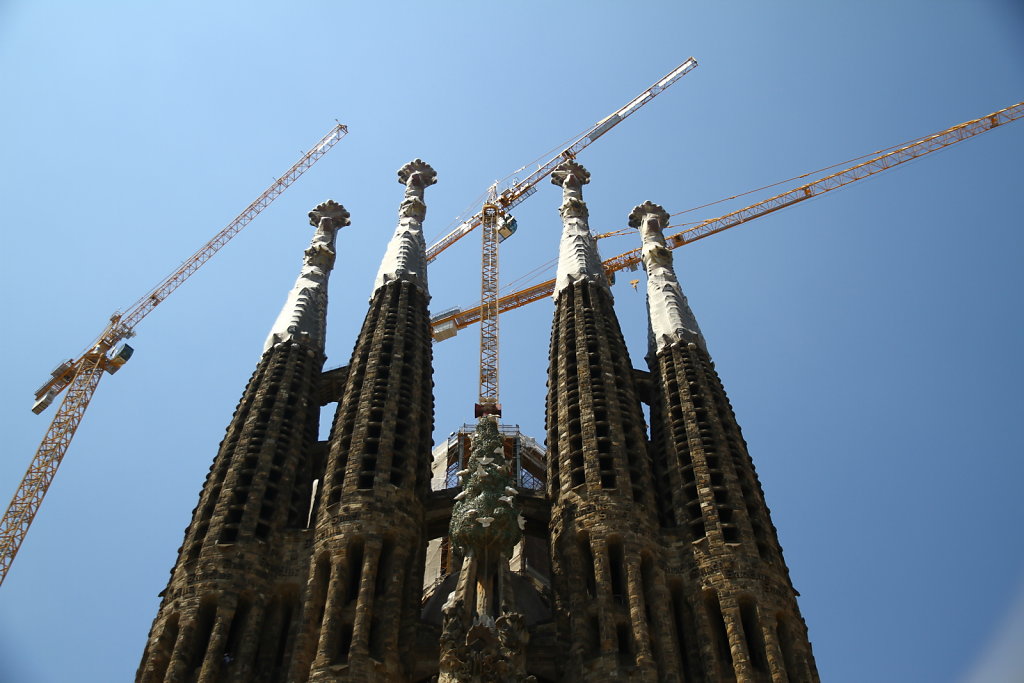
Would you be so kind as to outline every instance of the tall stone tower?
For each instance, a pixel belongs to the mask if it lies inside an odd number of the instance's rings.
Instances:
[[[662,232],[669,216],[650,201],[635,208],[628,218],[642,238],[650,328],[648,371],[633,368],[615,313],[611,290],[589,229],[583,190],[591,175],[575,161],[564,161],[551,176],[562,192],[560,241],[546,404],[547,449],[488,415],[433,449],[432,356],[424,239],[424,190],[437,180],[432,167],[416,159],[397,174],[405,189],[396,230],[387,248],[349,365],[323,373],[326,285],[334,258],[335,232],[350,222],[343,206],[327,201],[309,214],[316,231],[298,281],[273,329],[207,477],[143,654],[137,681],[170,683],[379,681],[523,683],[553,681],[627,681],[816,683],[818,678],[805,627],[752,462],[694,316],[679,285]],[[338,402],[328,441],[317,441],[319,407]],[[650,436],[643,413],[650,406]]]
[[[731,406],[708,353],[706,343],[674,273],[671,256],[662,233],[669,216],[661,206],[647,202],[632,210],[628,223],[641,231],[650,326],[649,364],[651,393],[651,448],[657,484],[658,512],[677,639],[687,680],[728,681],[818,681],[806,631],[759,482]]]
[[[283,680],[302,587],[298,573],[304,566],[310,540],[305,530],[316,460],[319,411],[318,391],[323,363],[328,277],[335,261],[336,230],[349,224],[349,214],[341,205],[329,200],[308,214],[317,231],[304,257],[301,273],[267,339],[264,352],[236,410],[206,480],[150,634],[137,677],[138,681],[196,681],[237,680]]]

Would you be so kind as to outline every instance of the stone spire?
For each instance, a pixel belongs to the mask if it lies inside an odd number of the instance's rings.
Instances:
[[[402,167],[398,172],[398,180],[406,186],[405,195],[399,210],[399,223],[385,253],[374,284],[374,293],[389,282],[396,280],[407,280],[413,283],[424,293],[428,292],[425,247],[422,226],[426,212],[424,197],[425,188],[436,183],[436,171],[429,165],[418,158]]]
[[[310,245],[304,253],[303,264],[300,274],[266,340],[264,351],[268,350],[276,344],[285,341],[300,341],[321,351],[324,349],[326,324],[328,279],[335,261],[335,240],[338,229],[350,225],[350,214],[343,206],[332,200],[327,200],[309,212],[310,224],[317,228]]]
[[[671,344],[685,338],[687,342],[693,340],[706,350],[706,343],[675,274],[671,252],[667,247],[663,231],[668,222],[669,214],[661,206],[648,201],[633,208],[629,216],[629,226],[639,229],[642,240],[642,258],[647,275],[647,297],[651,334],[651,352],[656,353]]]
[[[338,203],[328,200],[308,214],[317,230],[305,254],[302,271],[268,339],[267,346],[241,398],[205,482],[147,643],[136,679],[140,683],[162,683],[166,681],[283,680],[290,653],[284,649],[261,647],[261,643],[284,643],[297,623],[299,608],[296,572],[304,566],[308,543],[305,537],[315,470],[320,459],[317,443],[328,272],[333,264],[335,231],[349,224],[347,211]]]
[[[312,555],[303,607],[304,621],[295,638],[295,654],[287,680],[326,683],[330,681],[409,681],[415,662],[412,653],[420,613],[424,552],[424,501],[429,491],[429,463],[433,425],[432,356],[422,222],[425,216],[424,189],[436,181],[434,169],[417,159],[399,170],[399,179],[406,187],[396,232],[389,243],[349,365],[347,377],[334,419],[316,506]]]
[[[673,630],[658,545],[650,459],[635,374],[612,303],[611,292],[587,226],[586,209],[579,192],[590,174],[571,160],[559,166],[552,179],[563,187],[562,219],[563,227],[550,347],[546,418],[548,457],[547,491],[551,501],[550,541],[554,611],[559,633],[566,644],[560,680],[645,680],[672,681],[678,666],[677,646],[670,636]]]
[[[559,165],[551,174],[552,183],[563,188],[563,201],[559,209],[563,224],[562,236],[560,241],[556,283],[553,295],[555,299],[568,286],[577,281],[586,280],[596,283],[610,293],[606,276],[596,249],[596,243],[589,230],[588,221],[589,212],[582,198],[582,186],[590,182],[590,174],[583,166],[572,160],[567,160]]]
[[[648,201],[632,210],[628,224],[639,229],[643,240],[642,258],[648,273],[648,300],[651,328],[651,348],[646,360],[650,369],[651,450],[660,524],[666,542],[664,559],[670,604],[676,617],[680,670],[688,680],[782,681],[815,683],[819,680],[803,620],[754,466],[728,397],[674,273],[662,233],[668,217],[663,208]]]

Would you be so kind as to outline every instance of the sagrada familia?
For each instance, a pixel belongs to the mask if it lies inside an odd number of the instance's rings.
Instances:
[[[683,294],[663,234],[669,214],[647,201],[628,215],[642,239],[650,326],[646,371],[633,368],[617,321],[611,292],[589,229],[583,190],[591,175],[575,161],[564,161],[550,177],[562,189],[562,225],[548,371],[545,447],[486,416],[436,448],[433,443],[432,344],[424,237],[425,189],[437,182],[433,168],[417,159],[397,172],[404,189],[397,226],[377,275],[368,309],[348,366],[324,372],[328,277],[335,260],[337,232],[350,223],[344,207],[328,200],[309,213],[315,233],[299,274],[213,460],[147,641],[136,680],[145,683],[392,681],[428,682],[629,681],[802,683],[819,681],[806,628],[752,460],[699,328]],[[318,441],[320,408],[338,402],[328,441]],[[649,431],[641,404],[649,405]]]

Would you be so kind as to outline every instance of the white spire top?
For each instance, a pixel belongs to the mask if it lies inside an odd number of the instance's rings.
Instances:
[[[642,259],[647,275],[647,299],[653,348],[657,352],[686,336],[691,340],[695,336],[698,344],[707,351],[706,343],[679,283],[673,267],[672,252],[667,248],[663,231],[668,222],[669,216],[663,207],[648,201],[632,210],[629,216],[629,225],[639,229],[642,240]]]
[[[558,295],[567,287],[580,280],[589,280],[600,285],[610,292],[607,279],[596,246],[596,242],[589,231],[587,206],[582,198],[582,186],[590,182],[590,173],[576,161],[566,160],[551,173],[552,183],[563,187],[563,201],[559,209],[563,224],[562,236],[560,242],[556,281],[553,297],[557,299]]]
[[[436,183],[436,173],[432,167],[419,158],[402,167],[398,172],[398,181],[406,186],[404,198],[399,208],[399,222],[394,235],[388,245],[375,280],[373,294],[390,281],[402,279],[413,282],[425,295],[428,291],[427,278],[426,247],[421,225],[425,218],[426,206],[423,199],[425,188]]]
[[[317,227],[310,245],[304,253],[303,265],[300,274],[266,340],[264,351],[268,350],[276,344],[285,341],[300,341],[323,351],[325,340],[328,278],[335,261],[335,241],[337,230],[350,224],[349,213],[344,207],[331,199],[315,207],[309,214],[310,224]]]

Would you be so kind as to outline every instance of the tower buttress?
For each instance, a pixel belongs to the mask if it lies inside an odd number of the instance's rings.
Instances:
[[[651,335],[648,361],[654,389],[651,410],[652,448],[660,521],[667,555],[670,597],[686,680],[818,682],[818,678],[806,631],[756,473],[731,406],[708,353],[706,343],[679,284],[663,234],[669,216],[662,207],[647,201],[630,212],[629,225],[639,229],[643,241],[642,258],[648,274],[647,295]]]
[[[152,629],[136,679],[142,682],[248,680],[258,672],[283,679],[297,601],[300,585],[291,579],[305,563],[300,549],[307,544],[304,532],[309,498],[309,461],[316,445],[319,414],[318,383],[323,364],[327,280],[334,261],[334,243],[337,230],[349,224],[349,214],[341,205],[329,200],[309,212],[311,224],[317,227],[297,282],[271,332],[262,357],[237,408],[209,472]],[[294,548],[292,557],[281,548]]]
[[[546,418],[548,450],[548,495],[552,503],[551,522],[552,577],[560,634],[567,642],[569,654],[564,680],[675,680],[677,658],[662,575],[644,420],[635,388],[632,367],[613,307],[607,281],[589,229],[581,187],[589,181],[589,173],[576,162],[566,161],[552,173],[552,182],[563,187],[563,200],[560,210],[563,226],[555,291],[555,313],[551,338]]]
[[[423,501],[428,490],[433,421],[432,373],[425,252],[422,225],[425,216],[424,189],[437,181],[433,168],[418,159],[405,165],[397,174],[405,189],[397,229],[389,244],[376,279],[368,311],[354,349],[345,386],[333,424],[329,453],[316,512],[313,555],[304,601],[303,624],[290,680],[299,681],[393,681],[407,678],[419,613],[424,556]]]

